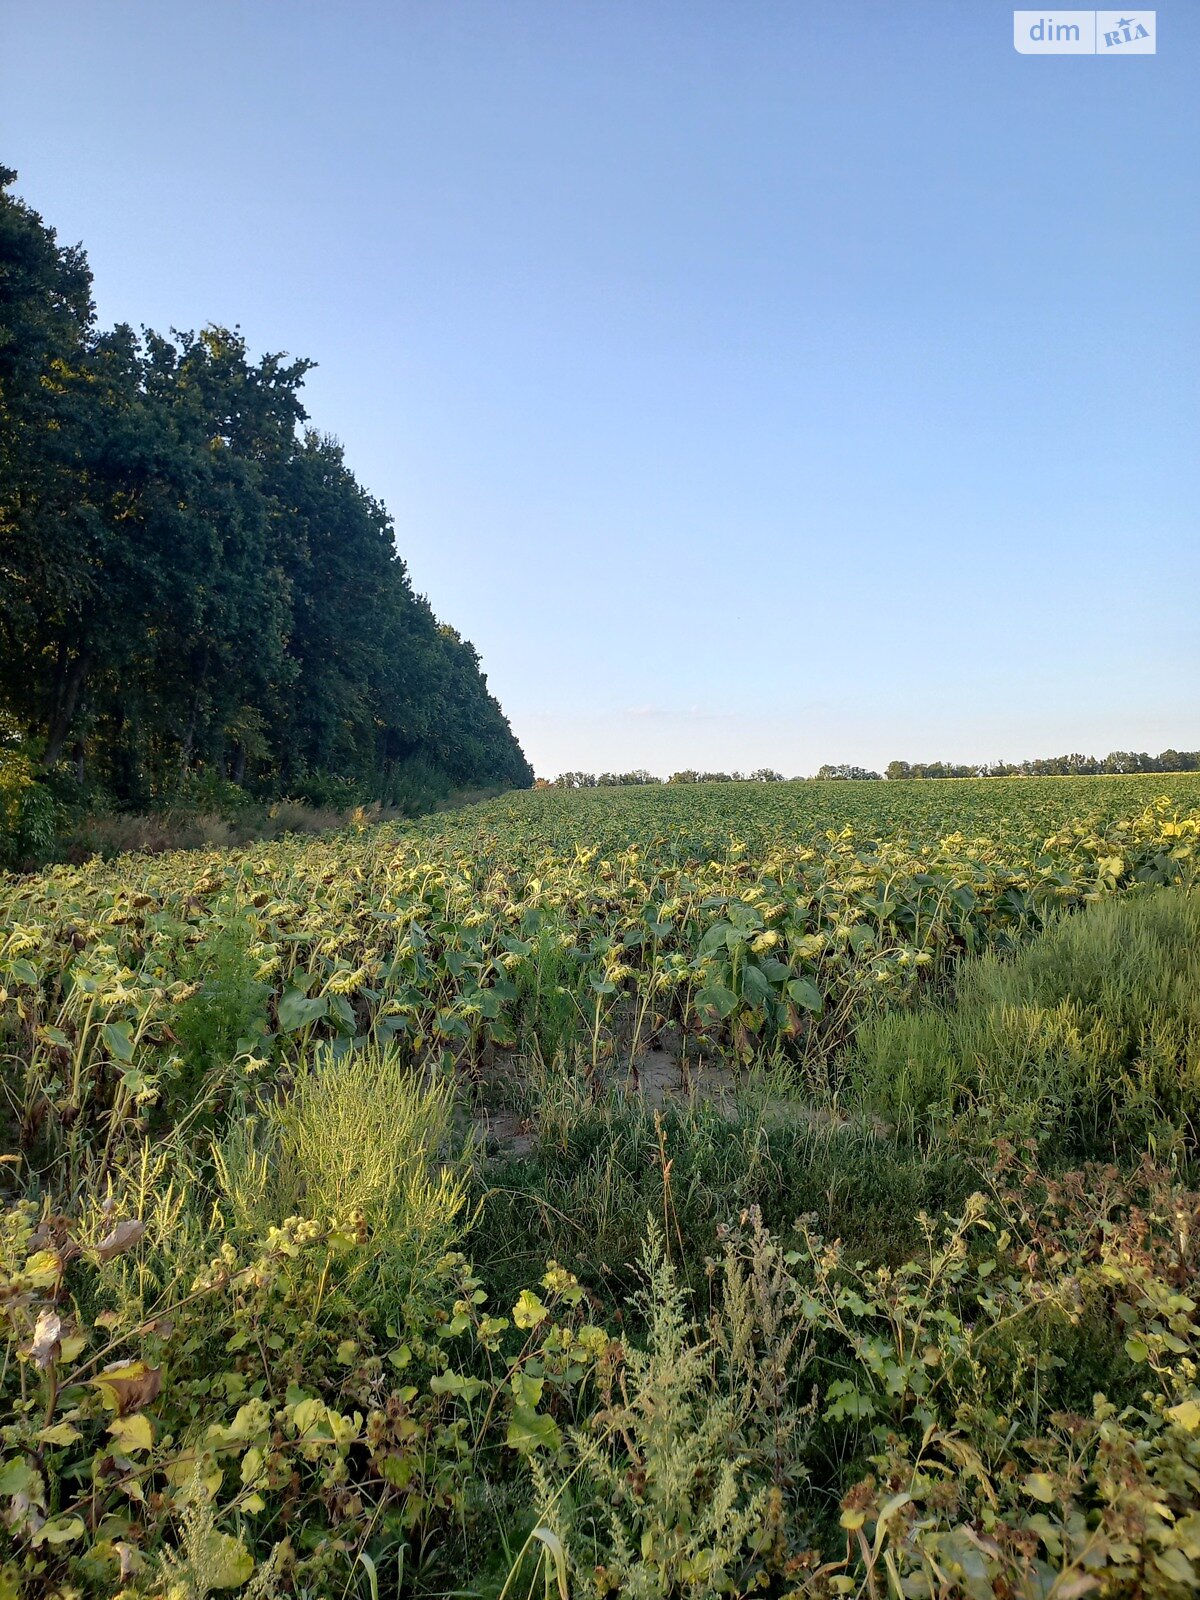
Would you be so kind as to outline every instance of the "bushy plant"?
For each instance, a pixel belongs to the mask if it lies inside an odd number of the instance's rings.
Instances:
[[[957,1220],[924,1220],[926,1247],[897,1269],[862,1266],[802,1225],[796,1247],[784,1250],[751,1215],[726,1237],[725,1284],[706,1329],[687,1313],[660,1236],[650,1234],[646,1342],[626,1341],[606,1399],[588,1428],[570,1430],[556,1454],[533,1462],[539,1504],[582,1593],[717,1596],[785,1583],[792,1595],[1043,1596],[1135,1593],[1180,1600],[1200,1583],[1200,1318],[1195,1297],[1200,1199],[1149,1167],[1130,1183],[1111,1170],[1056,1183],[1018,1167],[1020,1187],[973,1199]],[[1096,1355],[1093,1327],[1106,1319],[1121,1330],[1091,1370],[1101,1387],[1077,1406],[1079,1357]]]
[[[638,1600],[747,1594],[768,1580],[778,1561],[784,1488],[796,1488],[807,1415],[788,1390],[809,1356],[796,1290],[777,1244],[759,1229],[748,1250],[727,1249],[720,1308],[707,1331],[698,1323],[669,1256],[665,1236],[651,1220],[641,1261],[642,1287],[636,1299],[645,1323],[644,1343],[627,1342],[588,1426],[572,1428],[559,1452],[531,1457],[539,1512],[564,1552],[575,1595],[627,1595]]]
[[[189,1103],[199,1085],[241,1055],[248,1055],[267,1030],[266,1000],[272,990],[256,976],[259,964],[249,952],[254,932],[235,905],[230,905],[227,916],[217,920],[210,933],[189,949],[181,961],[181,974],[189,991],[176,1008],[171,1028],[184,1054],[184,1065],[173,1092]]]
[[[21,870],[39,865],[49,858],[64,819],[64,813],[50,789],[39,780],[33,762],[20,752],[0,746],[0,869]]]

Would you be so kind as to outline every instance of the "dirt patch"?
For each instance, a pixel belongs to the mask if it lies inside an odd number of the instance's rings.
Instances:
[[[651,1049],[642,1054],[637,1061],[610,1073],[608,1081],[628,1094],[638,1096],[652,1109],[663,1109],[673,1103],[694,1104],[716,1102],[733,1109],[737,1077],[735,1070],[726,1063],[717,1061],[687,1061],[664,1049]]]
[[[506,1108],[500,1107],[487,1108],[483,1107],[472,1119],[474,1128],[485,1153],[490,1156],[502,1155],[521,1158],[531,1154],[537,1142],[537,1128],[532,1120]]]
[[[660,1037],[659,1043],[639,1053],[635,1061],[609,1061],[590,1078],[592,1090],[599,1099],[612,1091],[655,1112],[702,1105],[733,1121],[748,1104],[739,1091],[746,1080],[736,1067],[720,1057],[703,1058],[671,1048],[678,1041]],[[462,1111],[482,1153],[489,1158],[526,1158],[535,1152],[539,1135],[537,1118],[512,1109],[514,1072],[520,1065],[509,1060],[501,1072],[490,1072],[475,1080],[475,1105]],[[750,1113],[775,1127],[801,1126],[830,1128],[842,1125],[846,1119],[830,1108],[812,1105],[785,1095],[763,1095],[761,1080],[750,1099]]]

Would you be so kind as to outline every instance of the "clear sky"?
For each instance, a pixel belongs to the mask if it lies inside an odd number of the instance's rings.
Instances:
[[[1200,2],[1158,8],[1158,55],[1125,59],[1018,56],[1010,8],[987,0],[837,0],[253,0],[4,0],[0,5],[0,159],[20,170],[19,191],[69,240],[89,249],[101,319],[168,328],[239,322],[253,347],[314,357],[307,402],[316,425],[341,437],[358,478],[388,504],[416,587],[472,640],[536,770],[772,766],[792,775],[829,761],[1016,758],[1077,749],[1200,747],[1200,542],[1197,538],[1200,311]]]

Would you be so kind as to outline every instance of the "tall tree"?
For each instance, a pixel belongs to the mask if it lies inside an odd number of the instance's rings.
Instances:
[[[70,750],[124,802],[135,803],[201,770],[277,791],[330,776],[382,796],[406,764],[418,760],[450,783],[528,784],[533,775],[485,681],[476,652],[414,595],[386,510],[357,483],[336,441],[308,430],[300,392],[310,362],[273,355],[252,359],[240,331],[214,327],[167,337],[122,326],[98,333],[83,250],[62,247],[40,217],[8,191],[15,175],[0,168],[0,708],[42,746],[47,768]]]

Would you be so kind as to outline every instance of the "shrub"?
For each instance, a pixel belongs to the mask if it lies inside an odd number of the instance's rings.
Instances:
[[[20,870],[41,864],[50,857],[64,814],[50,790],[38,780],[33,764],[27,756],[13,750],[0,748],[0,869]]]
[[[194,991],[176,1007],[172,1029],[185,1054],[185,1067],[181,1089],[183,1101],[189,1103],[201,1085],[211,1090],[210,1076],[228,1066],[240,1054],[248,1054],[259,1035],[267,1032],[266,1001],[271,989],[257,978],[258,962],[249,954],[253,931],[231,904],[227,916],[215,920],[210,931],[188,952],[181,964],[181,975]]]
[[[784,1249],[750,1213],[725,1238],[722,1286],[706,1328],[687,1313],[661,1237],[653,1229],[643,1267],[648,1283],[645,1344],[628,1341],[602,1406],[589,1427],[568,1429],[560,1449],[532,1462],[541,1515],[562,1545],[579,1594],[715,1596],[786,1584],[789,1595],[1021,1596],[1133,1594],[1181,1600],[1200,1584],[1200,1322],[1191,1288],[1200,1269],[1200,1198],[1149,1167],[1128,1183],[1111,1169],[1050,1183],[1030,1168],[1012,1168],[1020,1184],[991,1200],[976,1194],[958,1219],[923,1219],[925,1247],[897,1269],[862,1266],[802,1224],[796,1249]],[[1096,1318],[1120,1328],[1096,1374],[1103,1384],[1075,1410],[1076,1364],[1093,1345]]]
[[[572,1428],[555,1458],[531,1458],[540,1515],[565,1552],[576,1595],[641,1597],[743,1595],[769,1578],[767,1557],[778,1540],[783,1486],[794,1486],[807,1412],[791,1400],[787,1389],[807,1363],[809,1349],[800,1317],[798,1295],[778,1245],[759,1229],[746,1258],[736,1247],[726,1251],[721,1309],[708,1335],[689,1310],[688,1297],[668,1256],[665,1237],[651,1220],[641,1260],[642,1288],[635,1300],[647,1326],[644,1344],[627,1343],[588,1426]]]

